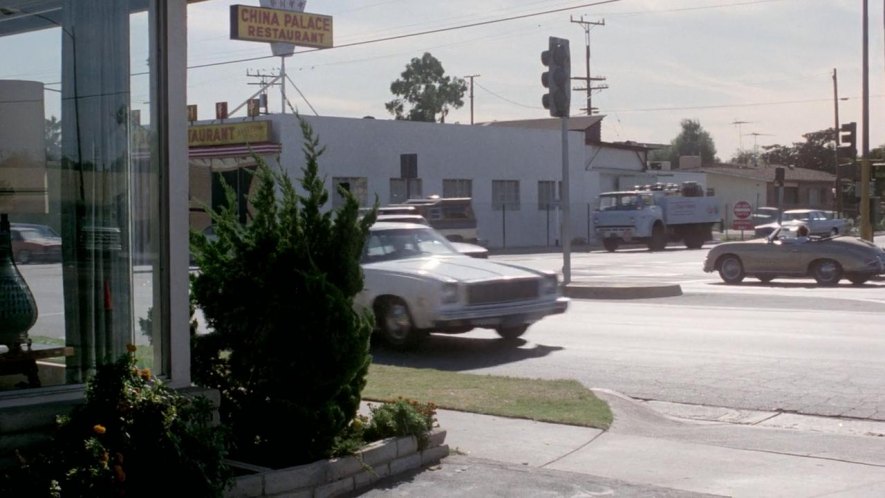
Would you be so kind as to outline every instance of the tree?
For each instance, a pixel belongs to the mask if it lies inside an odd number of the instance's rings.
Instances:
[[[61,132],[62,122],[52,115],[51,118],[45,120],[44,138],[46,146],[46,155],[47,160],[57,160],[61,159]]]
[[[233,189],[226,185],[227,207],[211,212],[218,240],[209,241],[204,233],[192,232],[191,242],[200,272],[192,279],[195,301],[202,310],[212,333],[198,336],[194,342],[192,372],[196,382],[221,391],[220,414],[233,433],[236,459],[273,467],[301,464],[331,456],[337,439],[356,416],[371,359],[368,346],[374,320],[369,312],[354,310],[353,297],[364,288],[359,258],[375,213],[360,217],[358,201],[343,188],[338,188],[346,203],[333,211],[323,211],[328,198],[317,161],[324,151],[309,124],[301,119],[306,164],[301,181],[303,196],[285,172],[272,170],[256,155],[258,188],[250,200],[254,208],[252,220],[243,226],[236,212]]]
[[[836,133],[834,128],[811,132],[804,134],[805,142],[795,142],[790,147],[777,144],[763,147],[764,151],[761,155],[762,160],[769,164],[803,168],[823,171],[835,174],[835,154],[833,149]]]
[[[707,131],[705,131],[697,120],[685,119],[681,121],[682,132],[672,140],[669,149],[669,159],[673,165],[678,165],[680,156],[700,156],[703,165],[709,165],[716,161],[716,150],[714,142],[712,138]]]
[[[463,96],[467,88],[466,82],[460,78],[453,78],[444,75],[444,70],[440,61],[427,52],[420,58],[413,58],[401,74],[401,78],[391,83],[390,90],[397,98],[385,104],[386,109],[399,120],[403,119],[415,121],[435,122],[438,114],[440,122],[444,122],[450,108],[459,108],[463,106]],[[411,108],[406,110],[407,103]]]

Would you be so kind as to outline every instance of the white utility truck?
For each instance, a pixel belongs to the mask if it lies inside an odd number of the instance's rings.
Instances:
[[[651,251],[663,251],[669,241],[683,241],[689,249],[698,249],[707,241],[712,240],[712,225],[722,222],[717,198],[705,195],[703,188],[695,182],[685,182],[680,185],[674,184],[657,184],[635,188],[629,191],[608,192],[600,194],[593,218],[595,233],[609,252],[615,251],[621,244],[646,244]]]

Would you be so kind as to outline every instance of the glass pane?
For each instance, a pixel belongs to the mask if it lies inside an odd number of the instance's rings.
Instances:
[[[148,2],[136,2],[143,10],[131,10],[130,3],[92,0],[23,1],[4,1],[0,13],[0,209],[22,239],[13,250],[16,266],[36,303],[36,322],[19,336],[0,328],[0,389],[5,395],[18,389],[85,382],[99,363],[116,358],[130,343],[138,345],[143,365],[152,366],[154,349],[161,337],[149,315],[155,301],[155,270],[158,259],[156,138],[151,123],[153,89],[149,48],[150,17],[144,7]]]

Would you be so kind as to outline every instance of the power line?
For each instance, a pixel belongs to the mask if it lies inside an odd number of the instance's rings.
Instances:
[[[313,52],[320,50],[328,50],[359,46],[414,37],[440,33],[511,21],[589,7],[613,3],[621,0],[600,0],[595,2],[519,15],[512,16],[466,24],[411,33],[349,43],[323,49],[312,49],[295,52],[298,54]],[[190,66],[187,69],[195,69],[229,64],[267,59],[276,56],[262,56],[258,57],[198,65]]]
[[[776,105],[804,104],[808,103],[831,102],[831,99],[823,98],[819,99],[796,100],[788,101],[776,101],[736,104],[728,104],[701,106],[671,107],[644,108],[632,109],[622,109],[612,110],[608,112],[649,112],[666,111],[689,110],[720,109],[732,108],[753,107]],[[885,94],[878,94],[871,97],[880,98],[885,97]]]

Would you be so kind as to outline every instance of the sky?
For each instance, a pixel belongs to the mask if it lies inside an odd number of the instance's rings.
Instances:
[[[335,48],[320,50],[301,47],[284,62],[291,81],[286,90],[289,100],[302,114],[362,118],[393,119],[383,105],[394,98],[389,87],[412,59],[428,51],[441,62],[447,75],[462,78],[474,74],[473,122],[550,117],[541,104],[543,67],[540,57],[551,35],[570,40],[573,77],[586,77],[585,56],[587,33],[580,20],[601,24],[589,25],[591,76],[606,78],[592,84],[608,86],[592,94],[593,105],[603,117],[602,140],[668,144],[680,132],[682,119],[695,119],[713,137],[720,160],[729,160],[738,150],[804,141],[802,134],[833,127],[835,118],[833,71],[837,69],[840,122],[857,121],[859,140],[862,135],[862,0],[522,0],[308,0],[305,11],[333,17]],[[231,111],[257,91],[260,79],[247,74],[275,74],[282,64],[266,43],[230,39],[230,4],[258,5],[258,0],[209,0],[188,6],[188,103],[199,105],[199,119],[214,119],[214,102],[227,101]],[[885,144],[885,49],[882,0],[869,0],[870,148]],[[36,66],[21,47],[32,43],[27,35],[14,41],[19,47],[0,46],[4,54],[0,77],[57,81],[57,67]],[[450,110],[446,123],[471,123],[469,91],[461,108]],[[572,90],[572,115],[585,115],[586,92]],[[269,111],[281,112],[279,88],[269,91]],[[140,94],[134,76],[133,106],[149,98]],[[144,63],[133,55],[132,72],[144,71]],[[144,43],[133,34],[133,46]]]

